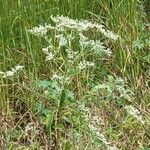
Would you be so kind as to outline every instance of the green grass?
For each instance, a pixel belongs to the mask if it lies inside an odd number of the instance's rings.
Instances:
[[[22,149],[37,150],[59,149],[66,150],[82,150],[86,149],[91,150],[95,149],[99,150],[109,149],[114,145],[119,149],[124,150],[148,150],[150,147],[150,86],[150,54],[149,49],[150,45],[149,36],[149,18],[147,9],[145,14],[144,8],[148,7],[145,0],[145,4],[136,0],[114,0],[87,0],[27,0],[25,1],[17,0],[13,2],[10,0],[0,1],[0,71],[6,72],[18,64],[24,66],[23,70],[9,78],[0,77],[0,148],[3,150],[24,150]],[[45,61],[45,55],[41,50],[48,45],[45,38],[38,37],[30,34],[27,30],[39,25],[49,24],[53,24],[51,16],[61,15],[76,19],[85,19],[102,24],[108,29],[119,35],[119,39],[115,41],[105,38],[95,30],[88,31],[85,35],[91,39],[100,39],[106,47],[111,49],[112,53],[111,57],[106,57],[93,53],[88,49],[82,53],[82,49],[79,45],[79,36],[77,32],[71,32],[75,36],[75,40],[71,44],[71,48],[80,53],[72,62],[71,66],[66,55],[66,48],[59,49],[58,43],[55,37],[58,31],[50,32],[49,34],[57,54],[55,60],[49,61]],[[77,71],[76,67],[81,60],[95,61],[95,67],[82,71]],[[129,114],[125,107],[131,105],[140,111],[140,115],[145,122],[143,123],[134,116]],[[62,83],[50,79],[54,73],[64,76]],[[106,139],[99,140],[94,130],[91,129],[92,124]],[[69,75],[71,76],[69,85],[64,81]],[[129,98],[124,92],[129,92]],[[66,36],[70,31],[65,31]],[[124,81],[119,81],[120,77]]]

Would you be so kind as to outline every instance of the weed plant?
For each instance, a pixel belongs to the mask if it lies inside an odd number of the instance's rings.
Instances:
[[[148,150],[150,147],[150,114],[149,110],[150,102],[150,76],[149,72],[150,56],[149,49],[150,45],[149,38],[149,20],[147,2],[136,0],[114,0],[87,0],[30,0],[24,1],[18,0],[13,2],[9,0],[0,1],[0,118],[0,149],[5,150],[22,150],[26,149],[33,150],[47,150],[51,149],[62,150],[82,150],[86,149],[91,150]]]

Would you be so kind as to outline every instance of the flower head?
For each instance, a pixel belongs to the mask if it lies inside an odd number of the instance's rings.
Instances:
[[[141,116],[139,110],[138,110],[134,107],[131,105],[127,106],[125,108],[129,114],[135,118],[143,124],[146,122],[143,120],[142,114]]]
[[[81,61],[78,66],[79,69],[82,70],[87,68],[95,66],[94,65],[94,63],[92,62],[87,61],[83,60],[85,61]]]
[[[22,70],[23,66],[18,65],[13,68],[11,68],[11,70],[4,72],[0,72],[0,73],[4,79],[5,78],[10,77],[14,75],[17,71]]]

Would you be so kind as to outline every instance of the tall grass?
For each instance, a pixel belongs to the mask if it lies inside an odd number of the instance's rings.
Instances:
[[[114,0],[116,1],[108,0],[54,0],[28,0],[24,1],[18,0],[14,1],[8,0],[0,1],[0,71],[5,72],[12,69],[18,64],[24,66],[23,70],[11,78],[4,78],[0,76],[0,114],[1,118],[0,125],[0,148],[5,149],[61,149],[110,149],[113,144],[120,149],[137,149],[144,150],[150,147],[149,138],[150,138],[149,113],[150,83],[149,70],[150,59],[149,46],[149,20],[144,12],[144,4],[138,0]],[[43,47],[47,46],[47,40],[30,34],[27,30],[36,26],[54,23],[49,15],[58,16],[67,16],[74,19],[85,19],[102,24],[108,29],[119,35],[119,39],[115,42],[107,40],[94,30],[86,32],[86,35],[91,39],[99,39],[103,42],[105,46],[110,48],[113,56],[106,58],[97,57],[92,54],[85,53],[81,58],[93,61],[97,64],[96,69],[85,71],[81,73],[77,73],[71,70],[72,78],[69,86],[64,84],[61,92],[51,93],[54,97],[48,98],[49,91],[54,88],[59,91],[59,85],[50,81],[53,73],[61,73],[66,75],[66,70],[69,70],[66,60],[64,58],[65,54],[57,53],[62,56],[53,62],[45,62],[45,56],[42,51]],[[146,123],[142,124],[140,119],[137,121],[133,110],[126,111],[127,105],[133,105],[136,113],[139,111],[139,116],[144,119]],[[77,39],[72,45],[76,50],[80,50]],[[102,133],[100,142],[94,134],[98,131]],[[130,98],[125,95],[121,96],[123,91],[128,92],[132,95]],[[54,47],[57,47],[57,40],[53,39]],[[95,127],[91,122],[97,122],[99,127]],[[57,32],[51,32],[50,36],[54,36]],[[95,131],[89,129],[91,126],[95,128]],[[98,115],[101,119],[95,119]],[[70,98],[74,94],[74,99]],[[118,78],[122,77],[123,81]],[[65,100],[70,99],[70,101]]]

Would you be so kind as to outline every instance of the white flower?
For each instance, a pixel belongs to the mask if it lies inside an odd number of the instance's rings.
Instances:
[[[43,53],[47,54],[46,55],[46,59],[44,60],[48,61],[54,58],[54,54],[51,52],[49,52],[49,49],[52,49],[52,45],[50,45],[47,47],[42,49]]]
[[[48,96],[49,92],[48,90],[44,90],[44,95]]]
[[[55,74],[50,78],[53,80],[63,80],[63,76],[62,76]]]
[[[51,19],[56,23],[56,27],[57,29],[62,28],[60,29],[64,28],[75,29],[79,31],[79,32],[86,31],[89,29],[93,29],[95,28],[105,36],[108,38],[115,40],[119,39],[118,38],[118,35],[116,35],[110,31],[109,30],[105,30],[103,25],[97,23],[93,23],[87,20],[75,20],[68,17],[61,16],[57,16],[55,17],[51,16]]]
[[[42,49],[42,51],[46,54],[48,54],[48,51],[51,50],[52,50],[53,46],[51,44],[45,48]]]
[[[71,28],[76,28],[77,22],[78,21],[68,18],[70,17],[59,16],[55,17],[51,16],[51,18],[56,24],[56,28],[62,28],[66,27]]]
[[[67,54],[68,58],[72,60],[73,59],[75,58],[78,53],[79,52],[74,51],[71,49],[66,49]]]
[[[127,106],[125,108],[130,115],[134,117],[143,124],[146,122],[143,120],[142,115],[140,115],[140,113],[136,108],[131,105]]]
[[[107,140],[103,134],[97,131],[96,134],[97,136],[106,146],[110,144]]]
[[[116,40],[120,37],[109,30],[105,30],[104,28],[105,27],[101,25],[100,27],[100,25],[96,25],[97,30],[102,33],[102,34],[108,38],[115,40]]]
[[[105,54],[109,56],[110,56],[112,52],[111,53],[110,49],[107,49],[104,47],[102,42],[98,40],[88,40],[88,38],[87,38],[81,33],[79,34],[80,38],[80,41],[79,42],[81,46],[83,49],[88,48],[89,48],[94,51],[95,54],[101,54],[101,55]]]
[[[79,33],[80,41],[79,41],[81,45],[84,45],[84,42],[88,40],[88,38],[87,37],[82,34],[84,33]]]
[[[1,72],[0,70],[0,74],[3,75],[4,73],[5,72]]]
[[[112,146],[107,146],[107,149],[110,150],[118,150],[118,148],[114,145]]]
[[[43,26],[41,25],[37,27],[35,27],[27,31],[35,35],[40,36],[45,36],[49,30],[53,30],[64,31],[65,27],[66,28],[79,31],[79,32],[86,31],[90,29],[95,29],[93,28],[97,29],[97,31],[102,33],[102,34],[108,38],[115,40],[119,39],[118,38],[118,35],[116,35],[110,31],[105,29],[103,25],[97,23],[93,23],[87,20],[75,20],[68,17],[60,16],[55,16],[57,17],[51,16],[52,21],[55,23],[55,26],[49,25],[45,25]]]
[[[25,128],[25,133],[29,133],[27,132],[32,131],[36,129],[36,126],[35,128],[33,123],[28,123],[26,127]]]
[[[51,78],[52,80],[56,80],[59,81],[62,85],[63,81],[69,84],[70,82],[70,77],[65,77],[61,75],[54,74],[54,76],[53,74]]]
[[[44,52],[47,56],[49,54],[48,49],[48,47],[44,48],[42,48],[43,54]]]
[[[64,46],[68,45],[67,44],[67,40],[64,36],[63,34],[59,34],[61,35],[56,35],[56,38],[60,39],[59,40],[59,47]]]
[[[45,36],[48,30],[47,29],[45,26],[40,25],[37,27],[35,27],[27,31],[37,36]]]
[[[94,114],[92,108],[89,108],[82,104],[79,104],[79,110],[82,111],[83,115],[85,118],[85,120],[88,124],[88,126],[91,132],[95,134],[98,139],[104,144],[107,150],[118,150],[118,148],[114,145],[111,144],[100,131],[100,129],[99,129],[101,125],[101,117],[99,116],[97,116],[97,110]]]
[[[109,31],[102,33],[107,37],[111,39],[116,40],[117,40],[119,36],[114,34],[114,33],[108,30]]]
[[[11,68],[11,70],[9,71],[4,72],[0,72],[0,73],[4,79],[5,78],[10,77],[14,75],[18,70],[22,70],[23,66],[18,65],[16,66],[14,67],[16,68]]]
[[[56,27],[52,26],[49,24],[47,26],[47,23],[44,27],[48,30],[56,30]]]
[[[48,61],[52,59],[53,59],[54,56],[50,51],[48,55],[47,55],[45,60]]]
[[[15,65],[15,69],[14,67],[15,71],[23,69],[23,66],[17,65],[16,67]]]
[[[6,78],[4,77],[9,77],[14,75],[15,71],[9,71],[5,72],[5,73],[3,77]]]
[[[95,66],[94,65],[94,63],[93,62],[89,62],[84,60],[85,61],[81,61],[78,66],[79,69],[81,70],[87,68]]]

